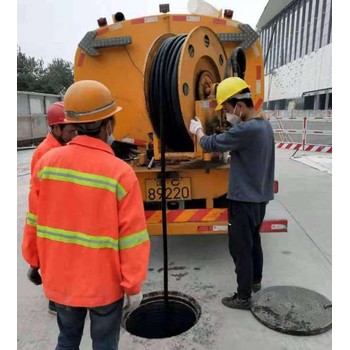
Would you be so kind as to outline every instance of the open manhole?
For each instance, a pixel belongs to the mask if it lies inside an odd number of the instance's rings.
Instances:
[[[275,286],[260,290],[253,298],[251,310],[256,319],[267,327],[285,334],[298,335],[314,335],[323,333],[332,328],[332,302],[319,293],[304,288],[291,286]]]
[[[201,314],[201,309],[199,305],[193,298],[179,292],[171,291],[168,292],[168,301],[165,303],[164,291],[152,292],[144,295],[143,299],[138,309],[130,313],[125,314],[123,318],[123,327],[130,333],[137,336],[150,339],[155,338],[166,338],[178,335],[187,331],[196,324]]]

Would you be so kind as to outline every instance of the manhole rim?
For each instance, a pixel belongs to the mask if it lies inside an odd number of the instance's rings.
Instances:
[[[184,305],[194,313],[195,317],[195,322],[193,326],[184,332],[184,333],[195,326],[202,315],[202,311],[200,306],[198,302],[192,297],[187,294],[180,292],[171,290],[173,291],[168,291],[168,297],[169,301],[174,302],[180,303]],[[128,331],[127,327],[127,323],[129,319],[132,315],[134,311],[138,310],[140,307],[145,306],[164,300],[164,291],[152,291],[154,292],[145,293],[141,302],[139,308],[130,313],[123,314],[122,321],[122,326],[128,333],[133,334]]]

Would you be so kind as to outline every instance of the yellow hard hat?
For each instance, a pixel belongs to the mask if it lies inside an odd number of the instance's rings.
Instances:
[[[229,77],[220,82],[217,88],[216,97],[217,102],[217,106],[214,110],[220,110],[223,108],[222,104],[230,98],[232,97],[243,90],[250,87],[244,80],[238,77]]]
[[[115,99],[108,88],[100,82],[93,80],[82,80],[74,83],[68,88],[64,97],[65,120],[70,123],[88,123],[102,120],[107,118],[122,110],[122,107],[118,106]]]

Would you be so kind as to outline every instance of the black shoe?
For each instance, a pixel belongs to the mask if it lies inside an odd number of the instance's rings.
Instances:
[[[48,312],[55,315],[57,314],[56,306],[54,302],[53,301],[49,301],[48,306]]]
[[[261,288],[261,283],[253,283],[252,286],[251,291],[252,289],[253,294],[254,293],[258,292]]]
[[[251,306],[251,299],[241,299],[239,298],[237,293],[236,293],[231,297],[226,297],[222,299],[222,304],[226,306],[231,308],[236,309],[250,310]]]

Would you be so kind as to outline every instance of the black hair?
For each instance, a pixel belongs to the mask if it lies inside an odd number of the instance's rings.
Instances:
[[[241,99],[231,98],[226,101],[234,107],[235,107],[238,102],[244,102],[247,107],[249,108],[253,108],[254,106],[254,104],[252,98],[247,98]],[[250,92],[249,88],[245,88],[239,93],[241,94],[246,93],[250,93]]]
[[[114,116],[111,116],[99,122],[94,122],[81,124],[77,124],[75,125],[78,133],[78,135],[84,135],[97,138],[100,132],[101,128],[107,124],[109,120],[110,121],[113,121]],[[90,124],[92,127],[92,124],[95,124],[93,129],[94,130],[89,130],[87,126]]]

